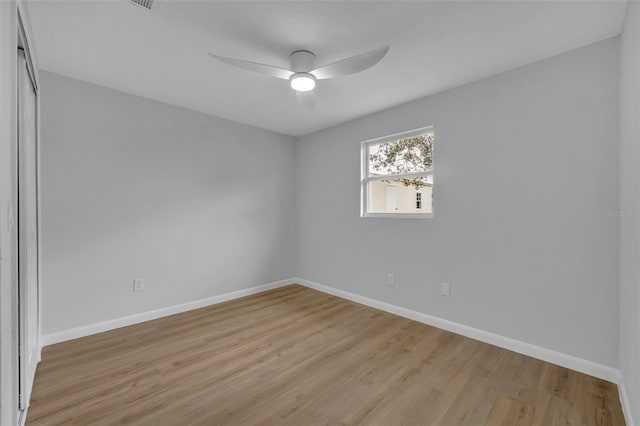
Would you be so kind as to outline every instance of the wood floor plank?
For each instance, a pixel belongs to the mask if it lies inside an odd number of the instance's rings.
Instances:
[[[556,425],[615,426],[624,424],[616,386],[611,383],[297,285],[292,285],[228,302],[46,347],[37,373],[26,425],[167,425],[272,425],[295,426],[330,425],[444,425]]]
[[[487,425],[506,426],[529,426],[533,425],[535,408],[531,405],[521,400],[511,397],[502,394],[495,402],[492,407],[488,418],[485,424]]]

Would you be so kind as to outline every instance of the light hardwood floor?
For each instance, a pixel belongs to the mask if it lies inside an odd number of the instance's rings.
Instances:
[[[27,425],[203,425],[378,425],[382,426],[405,425],[624,425],[616,386],[611,383],[297,285],[293,285],[225,303],[47,347],[37,371]]]

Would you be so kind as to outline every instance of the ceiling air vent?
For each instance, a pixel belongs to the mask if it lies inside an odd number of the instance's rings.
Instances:
[[[153,6],[154,0],[130,0],[131,3],[138,6],[150,11],[150,9],[151,11]]]

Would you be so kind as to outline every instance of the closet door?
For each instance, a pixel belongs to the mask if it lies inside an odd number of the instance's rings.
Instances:
[[[39,319],[38,232],[37,177],[37,113],[36,90],[23,50],[18,50],[18,260],[18,276],[19,320],[20,409],[25,409],[29,400],[39,354]]]

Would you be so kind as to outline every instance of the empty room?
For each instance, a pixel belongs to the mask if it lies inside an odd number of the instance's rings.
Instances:
[[[350,426],[516,426],[640,426],[640,0],[255,1],[173,0],[0,0],[0,426],[113,425],[176,426]]]

